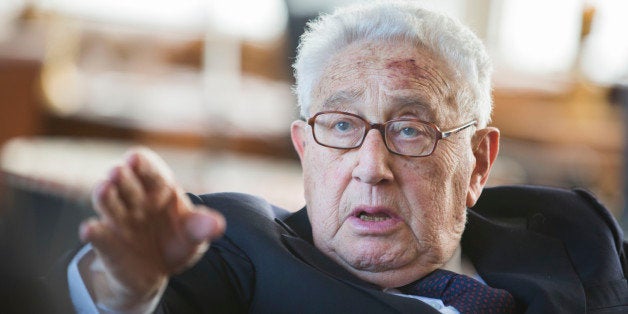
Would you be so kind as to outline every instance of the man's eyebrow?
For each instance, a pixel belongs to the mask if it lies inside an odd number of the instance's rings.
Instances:
[[[345,108],[349,103],[353,103],[362,98],[363,92],[355,90],[342,90],[333,94],[325,100],[322,106],[324,110],[328,110],[335,109],[333,110],[342,109],[347,109]]]
[[[401,95],[397,96],[393,96],[392,105],[396,110],[394,111],[410,111],[408,112],[424,117],[422,118],[430,121],[434,120],[436,115],[435,108],[423,97],[415,95]],[[404,112],[399,112],[402,114]]]

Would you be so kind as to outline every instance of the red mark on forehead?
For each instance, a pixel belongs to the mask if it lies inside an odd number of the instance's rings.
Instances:
[[[395,86],[395,88],[411,88],[411,82],[416,79],[425,77],[425,70],[416,64],[415,59],[406,59],[402,60],[396,60],[386,63],[385,67],[387,70],[387,78],[395,80],[392,82]]]
[[[416,88],[418,83],[419,86],[428,87],[432,92],[443,95],[443,88],[449,85],[446,82],[438,72],[438,70],[433,68],[428,65],[418,65],[415,59],[404,59],[402,60],[396,60],[388,62],[385,67],[388,70],[387,77],[395,81],[392,81],[395,88],[408,88],[406,89]]]
[[[399,77],[419,77],[424,76],[420,73],[425,71],[415,63],[415,59],[406,59],[404,60],[399,60],[391,61],[386,64],[386,69],[390,70],[392,76]]]

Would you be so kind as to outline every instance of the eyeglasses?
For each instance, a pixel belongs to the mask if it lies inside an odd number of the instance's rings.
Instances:
[[[322,146],[339,149],[351,149],[361,147],[368,132],[372,129],[378,129],[383,136],[385,145],[390,152],[399,155],[411,157],[424,157],[432,154],[439,140],[446,138],[467,128],[476,125],[478,121],[472,121],[450,130],[443,132],[435,125],[431,123],[409,118],[393,119],[382,124],[376,123],[370,123],[358,115],[339,111],[323,111],[316,114],[306,121],[311,127],[315,141]]]

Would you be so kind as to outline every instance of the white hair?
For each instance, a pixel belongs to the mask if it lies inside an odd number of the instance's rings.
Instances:
[[[294,89],[297,96],[301,117],[308,117],[313,91],[323,73],[325,67],[334,55],[355,41],[404,41],[432,52],[446,62],[462,82],[460,90],[453,92],[461,114],[477,119],[479,127],[484,127],[489,123],[492,109],[491,86],[492,66],[486,50],[481,42],[473,32],[456,20],[443,14],[429,11],[421,7],[415,2],[395,2],[386,1],[364,4],[360,4],[338,9],[333,14],[321,16],[317,19],[308,23],[306,31],[301,37],[296,60],[293,65],[296,82]]]

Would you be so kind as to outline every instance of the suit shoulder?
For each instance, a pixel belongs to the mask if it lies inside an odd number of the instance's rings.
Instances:
[[[612,215],[591,193],[583,189],[568,189],[549,187],[522,185],[524,186],[505,186],[493,187],[485,189],[473,210],[484,216],[497,220],[504,219],[525,218],[529,229],[537,229],[544,226],[554,228],[573,228],[583,232],[589,231],[594,232],[609,232],[608,236],[612,238],[617,246],[621,245],[623,235],[621,229]],[[547,224],[555,221],[557,224]]]
[[[501,186],[486,189],[472,210],[489,220],[498,223],[503,220],[519,220],[517,226],[533,232],[560,240],[570,256],[584,283],[594,284],[605,278],[625,278],[626,268],[626,255],[624,251],[623,233],[617,222],[609,211],[588,191],[581,189],[567,189],[532,186]]]
[[[194,204],[199,205],[204,205],[220,212],[228,218],[232,217],[249,218],[265,218],[273,221],[275,218],[282,219],[288,216],[290,212],[282,208],[272,205],[265,200],[257,196],[243,193],[229,192],[223,192],[221,193],[215,193],[199,195],[188,193],[188,195]]]

